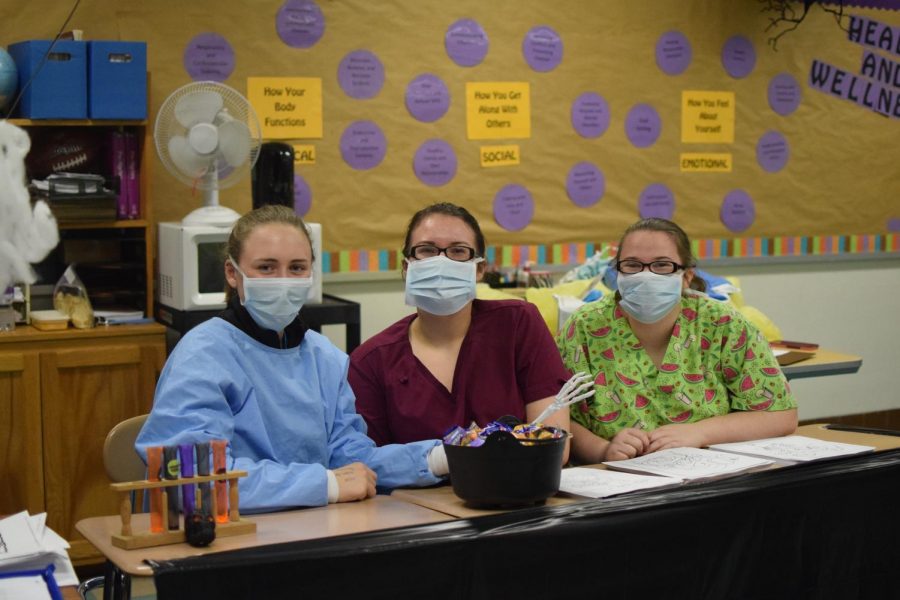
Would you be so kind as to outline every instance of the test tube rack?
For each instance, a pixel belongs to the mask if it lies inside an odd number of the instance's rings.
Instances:
[[[129,550],[186,542],[183,520],[178,530],[164,530],[160,532],[145,531],[134,533],[132,525],[132,510],[131,493],[138,490],[150,490],[162,488],[162,524],[168,523],[168,505],[167,500],[168,488],[176,488],[172,493],[178,493],[178,485],[228,481],[229,510],[227,523],[216,521],[216,537],[240,535],[256,532],[257,527],[256,523],[240,516],[239,511],[238,478],[247,476],[247,471],[229,471],[224,473],[152,481],[147,480],[113,483],[109,486],[120,495],[121,533],[111,535],[111,543],[117,547]],[[216,494],[212,493],[210,512],[216,518]],[[199,498],[199,485],[195,489]]]

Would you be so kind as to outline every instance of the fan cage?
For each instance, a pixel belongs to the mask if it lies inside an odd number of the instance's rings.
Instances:
[[[232,186],[244,177],[247,171],[253,167],[259,155],[262,136],[258,118],[248,99],[232,87],[212,81],[201,81],[188,83],[172,92],[166,99],[158,111],[154,129],[154,140],[158,155],[165,168],[180,181],[193,188],[204,189],[222,189]],[[194,94],[211,91],[217,93],[223,98],[223,109],[219,112],[226,112],[232,118],[246,124],[250,132],[250,148],[247,160],[239,167],[232,167],[223,159],[219,158],[210,166],[216,169],[215,177],[211,177],[208,169],[205,175],[195,179],[182,172],[175,163],[169,153],[169,140],[176,136],[187,136],[189,129],[180,123],[175,116],[175,108],[181,98]]]

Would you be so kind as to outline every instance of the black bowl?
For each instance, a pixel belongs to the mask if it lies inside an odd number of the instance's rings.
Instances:
[[[563,455],[568,434],[556,439],[528,440],[524,443],[507,431],[495,431],[489,435],[481,446],[475,447],[451,445],[444,445],[448,462],[451,482],[455,494],[471,506],[508,506],[534,504],[545,500],[556,493],[559,489]]]

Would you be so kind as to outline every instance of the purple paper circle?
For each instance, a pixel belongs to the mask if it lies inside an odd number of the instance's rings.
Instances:
[[[216,33],[206,32],[194,36],[186,46],[183,56],[183,66],[193,81],[209,81],[224,82],[235,69],[235,53],[229,42],[222,36]]]
[[[692,60],[692,48],[687,38],[679,31],[668,31],[660,36],[655,47],[656,62],[658,67],[665,73],[669,75],[678,75],[684,72],[688,67]]]
[[[495,196],[493,203],[493,212],[496,222],[503,228],[509,231],[518,231],[530,224],[534,214],[534,201],[529,191],[523,186],[516,184],[509,184],[501,189]]]
[[[551,71],[559,65],[563,56],[563,43],[556,31],[547,26],[537,26],[528,31],[522,43],[522,50],[525,60],[534,71],[543,72]]]
[[[657,140],[661,132],[661,121],[657,112],[652,106],[645,104],[637,104],[632,107],[627,116],[625,122],[625,132],[630,142],[636,147],[641,148],[652,146]]]
[[[727,194],[723,201],[720,212],[720,218],[724,225],[731,231],[737,233],[743,232],[751,226],[755,219],[755,208],[753,200],[745,191],[739,189],[731,191]]]
[[[782,116],[786,116],[794,112],[799,105],[801,98],[801,91],[798,81],[790,74],[786,73],[782,73],[772,78],[768,86],[768,102],[773,111]]]
[[[355,170],[366,170],[378,166],[384,158],[386,153],[386,139],[381,129],[374,123],[370,121],[356,121],[348,126],[341,135],[340,146],[341,154],[345,162]]]
[[[338,68],[338,80],[341,88],[348,96],[358,99],[368,99],[377,96],[384,83],[384,68],[378,57],[372,52],[365,50],[357,50],[347,54],[342,60]]]
[[[586,138],[597,138],[606,132],[610,122],[610,113],[607,101],[601,95],[591,92],[585,92],[574,101],[571,108],[571,117],[572,126],[579,135]]]
[[[887,230],[890,232],[900,232],[900,217],[894,217],[887,220]]]
[[[728,74],[732,77],[737,79],[744,78],[752,72],[755,66],[756,58],[756,53],[753,45],[747,38],[737,35],[728,39],[724,45],[722,51],[722,64]]]
[[[644,188],[640,195],[638,205],[639,214],[641,218],[659,218],[671,220],[674,214],[675,204],[674,195],[666,185],[658,183],[653,183]]]
[[[457,170],[457,158],[451,146],[445,141],[438,139],[432,139],[424,142],[416,151],[413,162],[413,169],[418,179],[423,183],[430,186],[442,186],[452,180]]]
[[[431,74],[421,74],[408,84],[405,95],[405,103],[408,111],[416,119],[423,122],[432,122],[441,118],[448,110],[450,101],[448,88],[440,78]]]
[[[276,15],[276,29],[280,38],[286,45],[296,48],[310,48],[318,42],[324,33],[325,23],[324,17],[318,5],[311,0],[286,0],[282,5]]]
[[[445,48],[448,55],[457,65],[464,67],[476,66],[482,62],[489,50],[489,40],[484,30],[479,23],[471,19],[463,19],[458,20],[449,26],[445,34]]]
[[[756,155],[758,163],[765,171],[772,173],[778,172],[785,167],[789,157],[789,147],[785,138],[778,131],[767,131],[759,140],[756,147]]]
[[[588,207],[598,202],[605,193],[605,178],[603,172],[593,164],[585,161],[574,165],[569,171],[566,182],[567,195],[573,203],[581,207]]]
[[[311,194],[311,190],[308,184],[300,174],[294,174],[294,213],[302,217],[310,211],[312,201]]]

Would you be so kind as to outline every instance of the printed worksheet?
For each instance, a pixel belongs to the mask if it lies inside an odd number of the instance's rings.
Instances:
[[[673,478],[620,472],[602,469],[583,467],[564,468],[561,474],[560,491],[576,495],[594,498],[604,498],[639,490],[680,484],[682,480]]]
[[[685,480],[712,478],[754,469],[773,464],[771,460],[705,449],[691,448],[671,448],[627,460],[603,462],[610,468],[635,473],[657,475]]]
[[[771,459],[788,464],[863,453],[874,451],[874,447],[854,444],[826,441],[798,435],[789,436],[741,442],[710,445],[711,449]]]

